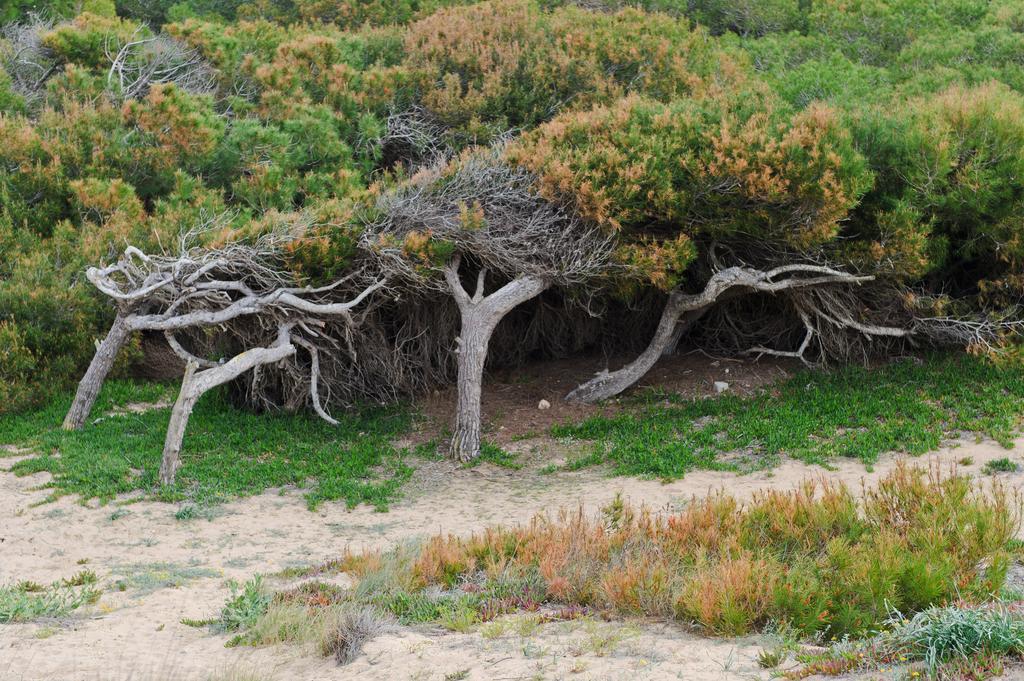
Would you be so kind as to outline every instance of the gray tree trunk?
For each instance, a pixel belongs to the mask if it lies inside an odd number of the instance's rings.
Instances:
[[[739,267],[731,267],[716,272],[706,284],[704,290],[696,294],[687,294],[676,288],[670,293],[655,333],[649,345],[637,359],[613,372],[603,371],[570,392],[565,399],[574,403],[593,403],[614,397],[640,380],[656,363],[658,359],[672,350],[686,331],[713,305],[725,298],[737,295],[744,290],[752,291],[756,290],[772,292],[804,284],[795,281],[771,282],[772,271],[766,272]]]
[[[116,317],[104,340],[99,344],[87,371],[79,383],[73,402],[66,415],[62,427],[66,430],[80,430],[88,419],[103,384],[114,364],[118,355],[130,336],[131,330],[124,316],[120,314]]]
[[[669,347],[678,341],[676,334],[677,327],[681,314],[691,308],[686,304],[694,297],[685,295],[674,289],[667,301],[654,336],[646,349],[632,362],[613,372],[603,371],[590,380],[577,387],[566,396],[567,401],[575,403],[593,403],[615,396],[628,388],[642,378],[666,352]]]
[[[458,461],[467,462],[479,456],[481,443],[481,401],[483,372],[489,341],[494,330],[503,317],[520,304],[537,296],[549,286],[548,282],[537,276],[520,276],[490,295],[484,296],[485,271],[480,272],[475,293],[472,297],[464,290],[458,275],[458,258],[444,272],[461,314],[461,326],[458,349],[457,403],[449,454]]]
[[[176,472],[180,464],[180,454],[183,440],[189,419],[196,404],[201,396],[213,388],[233,380],[243,373],[259,365],[274,363],[295,353],[296,349],[289,336],[289,329],[285,328],[280,332],[278,342],[272,346],[247,350],[221,365],[200,371],[196,362],[189,362],[178,398],[172,410],[166,436],[159,476],[162,485],[173,485]]]

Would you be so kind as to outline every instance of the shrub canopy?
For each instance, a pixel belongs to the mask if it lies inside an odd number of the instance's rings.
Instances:
[[[636,304],[654,292],[695,285],[724,253],[749,262],[816,259],[908,288],[911,310],[983,314],[1014,309],[1024,294],[1024,63],[1024,14],[1013,0],[760,2],[649,0],[628,7],[614,0],[586,8],[557,0],[409,0],[393,3],[308,0],[88,0],[79,3],[18,0],[0,15],[0,219],[0,330],[8,356],[0,365],[0,409],[21,408],[41,396],[24,385],[61,386],[79,371],[110,312],[80,278],[84,266],[113,258],[128,242],[150,251],[174,245],[182,232],[216,224],[195,238],[210,244],[254,237],[303,213],[312,220],[306,238],[289,246],[290,266],[299,281],[323,281],[351,267],[371,207],[387,192],[408,190],[410,170],[443,154],[509,140],[504,159],[535,174],[539,194],[617,239],[616,264],[607,274],[615,292]]]

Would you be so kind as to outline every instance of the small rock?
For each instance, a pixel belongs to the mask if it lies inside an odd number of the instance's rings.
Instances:
[[[538,404],[538,410],[545,410],[550,409],[551,405],[547,400],[541,399]]]
[[[713,385],[716,393],[721,393],[729,389],[729,383],[722,381],[715,381]]]

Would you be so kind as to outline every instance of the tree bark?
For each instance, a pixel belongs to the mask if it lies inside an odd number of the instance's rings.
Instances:
[[[277,343],[269,347],[249,349],[223,364],[199,372],[195,361],[188,364],[179,395],[172,411],[166,436],[159,476],[162,485],[173,485],[176,472],[180,464],[180,454],[184,436],[190,416],[200,397],[213,388],[233,380],[243,373],[257,366],[277,362],[295,353],[296,349],[291,340],[288,327],[280,331]]]
[[[458,355],[457,400],[453,432],[449,450],[452,457],[461,462],[467,462],[479,456],[481,443],[481,402],[483,373],[489,341],[494,330],[503,317],[518,305],[537,296],[549,286],[548,282],[540,277],[527,275],[515,279],[488,296],[484,296],[484,281],[487,271],[481,271],[478,277],[476,290],[472,298],[464,289],[458,275],[458,258],[444,272],[461,313],[461,328],[457,351]]]
[[[118,354],[127,341],[131,333],[131,329],[124,316],[118,314],[104,339],[99,345],[85,374],[79,384],[72,404],[64,419],[62,427],[66,430],[78,430],[83,427],[89,416],[104,382],[115,362]]]
[[[566,397],[567,401],[575,403],[591,403],[610,398],[625,390],[643,377],[666,352],[670,345],[678,342],[676,331],[680,316],[684,311],[701,309],[696,307],[688,308],[687,303],[696,296],[687,296],[678,290],[674,290],[669,296],[653,338],[646,349],[632,362],[613,372],[603,371],[590,380],[574,389]]]

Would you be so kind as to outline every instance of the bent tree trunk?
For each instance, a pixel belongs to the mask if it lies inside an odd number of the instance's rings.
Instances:
[[[577,403],[592,403],[613,397],[633,385],[649,371],[668,348],[678,341],[677,329],[681,321],[685,329],[716,303],[727,297],[750,292],[774,293],[791,289],[840,284],[855,284],[871,280],[871,276],[858,276],[823,266],[811,264],[791,264],[765,271],[744,267],[731,267],[718,271],[708,280],[703,291],[695,294],[686,294],[675,288],[670,294],[653,338],[648,346],[636,360],[613,372],[603,371],[568,394],[565,400]],[[845,318],[842,323],[870,334],[876,331]],[[878,333],[906,333],[901,330],[879,328]]]
[[[458,355],[457,400],[452,439],[449,450],[452,457],[461,462],[469,461],[479,456],[481,441],[481,400],[483,372],[489,341],[494,330],[503,317],[518,305],[537,296],[550,285],[538,276],[523,276],[513,280],[494,293],[484,297],[484,282],[486,271],[480,271],[475,292],[471,298],[462,286],[458,273],[458,258],[445,271],[446,278],[460,310],[461,327],[457,351]]]
[[[182,443],[189,419],[196,404],[203,394],[216,387],[235,379],[243,373],[257,366],[277,362],[295,353],[296,349],[291,340],[288,328],[280,330],[278,341],[270,347],[249,349],[225,363],[199,372],[197,362],[189,362],[176,403],[173,407],[166,435],[159,478],[162,485],[173,485],[176,472],[179,466]]]
[[[120,313],[115,319],[105,338],[98,346],[96,351],[85,374],[79,383],[73,402],[66,415],[62,425],[64,430],[77,430],[83,427],[90,414],[102,386],[113,366],[120,351],[127,341],[132,330],[124,317]]]
[[[684,313],[689,313],[687,321],[691,324],[710,306],[693,302],[699,296],[688,296],[677,290],[672,290],[666,303],[653,338],[646,349],[632,362],[613,372],[603,371],[590,380],[574,389],[566,397],[567,401],[577,403],[591,403],[610,398],[622,392],[641,379],[671,347],[678,343],[682,333],[680,318]]]

